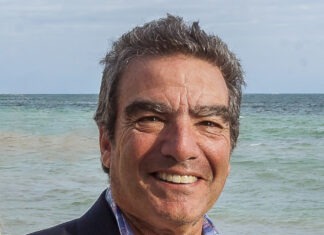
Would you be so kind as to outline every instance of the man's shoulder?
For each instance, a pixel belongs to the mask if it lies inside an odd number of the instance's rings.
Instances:
[[[28,234],[31,235],[90,235],[94,234],[98,235],[105,234],[113,234],[111,235],[119,234],[119,231],[117,223],[113,213],[110,207],[105,198],[105,190],[99,198],[91,208],[81,217],[77,219],[43,230],[34,233]]]
[[[71,220],[73,221],[66,222],[53,227],[36,232],[27,235],[76,235],[78,234],[77,227],[77,220]]]

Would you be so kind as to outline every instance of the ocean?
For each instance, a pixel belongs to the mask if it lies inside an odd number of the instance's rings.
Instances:
[[[208,214],[223,235],[263,234],[270,235],[303,235],[308,234],[317,235],[324,234],[324,94],[247,94],[243,97],[240,134],[238,145],[231,158],[231,172],[222,195]],[[51,226],[80,216],[89,208],[108,184],[107,176],[101,170],[97,127],[92,119],[97,103],[97,95],[0,95],[0,235],[20,235]]]

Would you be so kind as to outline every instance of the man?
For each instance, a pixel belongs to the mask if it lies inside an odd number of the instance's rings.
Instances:
[[[181,18],[169,15],[165,18],[150,22],[123,35],[113,46],[102,62],[105,64],[97,111],[94,118],[98,126],[102,165],[110,180],[110,188],[103,193],[95,204],[85,215],[80,218],[34,234],[151,234],[219,234],[206,214],[216,201],[221,193],[230,170],[230,155],[235,146],[239,131],[239,117],[241,97],[241,88],[244,83],[241,67],[235,56],[218,37],[206,34],[196,22],[191,25],[186,25]]]

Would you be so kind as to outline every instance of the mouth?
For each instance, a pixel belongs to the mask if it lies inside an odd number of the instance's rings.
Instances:
[[[198,179],[196,176],[188,175],[169,174],[167,173],[161,172],[163,173],[156,173],[155,176],[160,180],[171,183],[178,184],[188,184],[195,183]]]

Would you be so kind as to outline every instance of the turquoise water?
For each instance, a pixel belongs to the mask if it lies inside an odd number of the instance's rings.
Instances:
[[[215,206],[209,213],[222,234],[324,234],[324,95],[250,95],[244,95],[241,119],[241,133],[237,149],[234,152],[231,162],[232,166],[225,190]],[[85,212],[107,185],[107,178],[100,166],[97,129],[92,117],[96,107],[97,95],[0,95],[0,234],[5,235],[23,234],[75,218]]]

